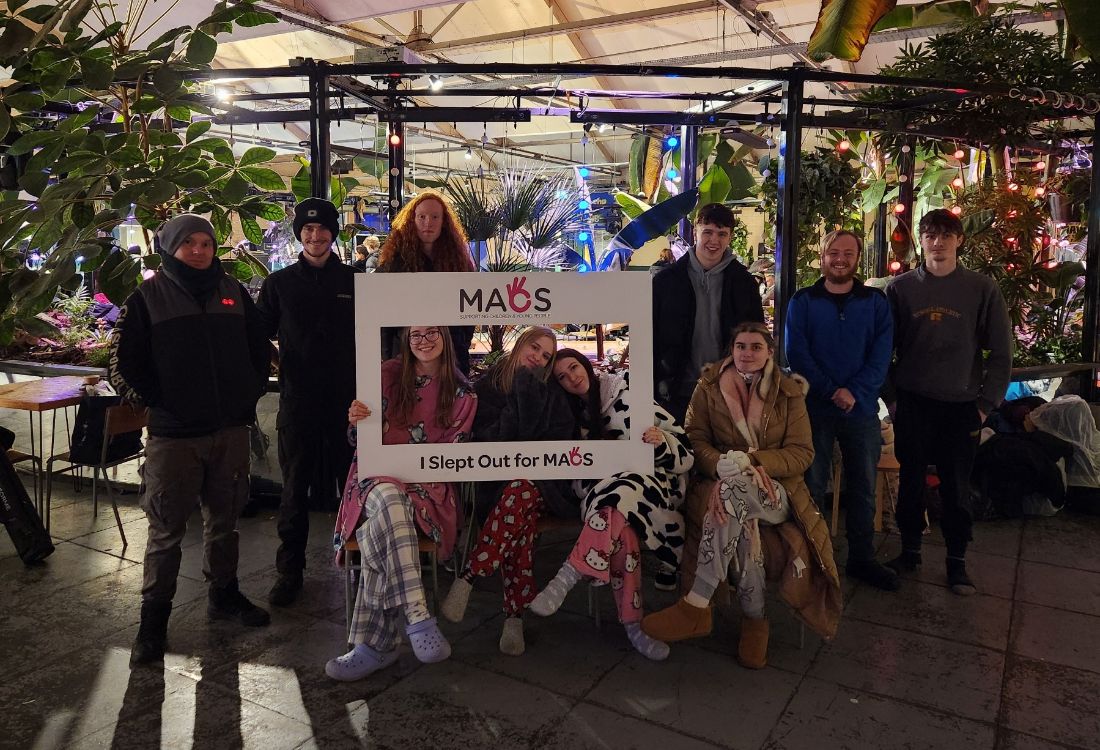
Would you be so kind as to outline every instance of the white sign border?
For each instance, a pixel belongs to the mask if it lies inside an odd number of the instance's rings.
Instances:
[[[390,476],[405,481],[495,481],[511,479],[600,479],[625,470],[653,474],[653,447],[642,442],[643,431],[652,424],[653,396],[652,361],[652,307],[651,278],[647,272],[537,273],[522,274],[478,273],[358,274],[355,281],[356,350],[356,397],[372,408],[372,415],[359,423],[357,439],[360,476]],[[379,357],[382,328],[422,325],[543,325],[585,322],[626,322],[630,332],[630,385],[625,398],[629,415],[646,415],[641,419],[631,419],[628,440],[593,440],[381,445],[381,372]],[[546,466],[547,455],[573,457],[575,462]],[[515,466],[515,456],[522,456],[534,463]],[[523,285],[510,301],[508,289],[517,290],[517,281]],[[484,311],[475,310],[478,290]],[[559,349],[570,343],[559,340]],[[433,459],[442,465],[432,469]],[[511,301],[523,312],[510,308]]]

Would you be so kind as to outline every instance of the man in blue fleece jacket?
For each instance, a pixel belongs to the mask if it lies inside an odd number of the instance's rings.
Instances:
[[[876,468],[882,450],[877,400],[891,360],[893,325],[889,303],[883,292],[864,285],[855,276],[862,250],[862,238],[851,232],[838,229],[822,239],[821,278],[812,286],[798,290],[789,304],[784,338],[789,366],[808,380],[810,387],[806,402],[812,428],[815,456],[805,480],[819,508],[830,491],[834,440],[839,442],[846,485],[846,529],[849,546],[846,575],[890,592],[899,588],[898,573],[875,561],[873,543]]]

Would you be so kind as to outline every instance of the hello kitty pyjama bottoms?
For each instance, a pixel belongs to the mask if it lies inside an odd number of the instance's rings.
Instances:
[[[709,600],[718,584],[727,578],[727,571],[736,553],[739,569],[736,589],[742,612],[747,618],[758,619],[764,617],[766,579],[763,556],[757,538],[755,545],[751,535],[758,534],[757,524],[777,525],[787,520],[790,514],[789,498],[783,486],[771,479],[774,501],[746,475],[723,480],[719,489],[728,518],[725,524],[719,525],[714,522],[709,511],[704,518],[695,581],[691,591]]]
[[[503,577],[504,611],[507,617],[518,617],[537,594],[533,572],[533,556],[537,522],[543,513],[544,500],[536,486],[527,480],[514,480],[505,487],[500,500],[490,513],[482,528],[480,538],[469,555],[468,573],[478,577],[487,577],[500,569]]]
[[[569,564],[584,576],[611,584],[621,623],[626,624],[640,621],[643,615],[641,589],[640,545],[637,534],[622,513],[612,507],[606,507],[588,518],[568,559]]]

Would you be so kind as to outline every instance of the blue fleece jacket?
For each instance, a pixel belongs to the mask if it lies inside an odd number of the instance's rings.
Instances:
[[[856,400],[850,416],[877,415],[879,392],[887,373],[893,346],[893,322],[888,300],[883,293],[856,280],[851,293],[843,302],[838,302],[825,290],[823,278],[795,293],[789,304],[785,327],[784,342],[788,363],[792,370],[806,377],[810,385],[807,401],[814,407],[844,414],[830,401],[837,388],[847,388]]]

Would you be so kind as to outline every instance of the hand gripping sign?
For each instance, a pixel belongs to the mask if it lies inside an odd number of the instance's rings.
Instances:
[[[385,475],[408,481],[479,481],[515,479],[571,479],[604,478],[623,471],[653,473],[653,447],[643,443],[642,434],[653,420],[651,286],[650,274],[629,272],[588,274],[539,272],[523,274],[480,273],[359,274],[355,281],[357,398],[371,407],[371,415],[358,425],[359,472],[363,476]],[[547,325],[563,323],[626,321],[630,331],[630,387],[625,396],[629,415],[641,415],[631,420],[629,440],[594,440],[382,445],[381,373],[379,359],[382,327],[473,325]]]

